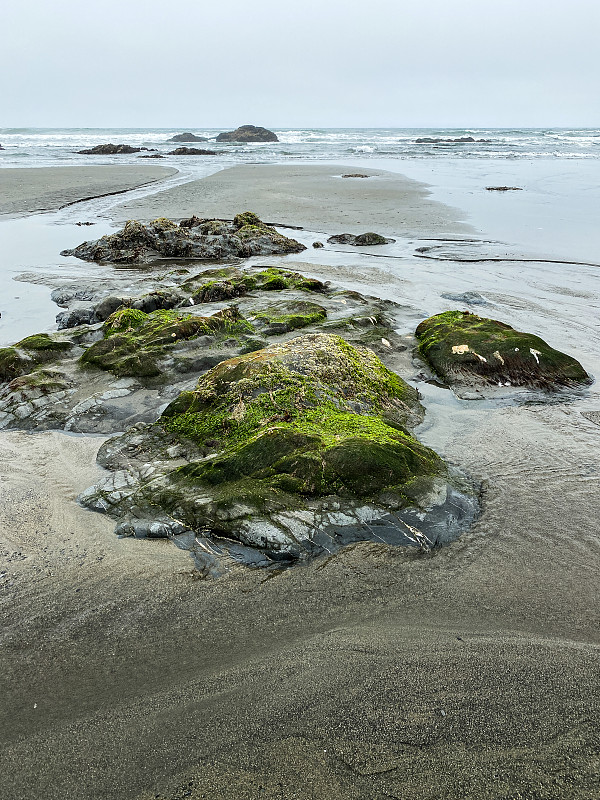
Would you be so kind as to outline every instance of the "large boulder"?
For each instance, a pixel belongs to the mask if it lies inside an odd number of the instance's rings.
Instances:
[[[233,131],[220,133],[216,138],[216,142],[279,142],[278,138],[275,133],[263,127],[248,125],[244,125]]]
[[[185,391],[170,404],[155,425],[134,429],[102,446],[98,461],[113,472],[103,483],[83,493],[79,500],[90,508],[108,513],[117,519],[118,534],[164,536],[190,531],[223,547],[227,542],[253,548],[274,559],[294,559],[334,549],[353,540],[374,539],[391,543],[427,545],[452,536],[473,517],[475,505],[454,487],[442,459],[406,431],[423,417],[417,391],[384,366],[371,350],[352,346],[336,335],[314,333],[222,362],[200,378],[193,391]]]
[[[302,252],[306,249],[304,245],[279,233],[271,226],[264,224],[254,213],[246,212],[236,216],[233,221],[215,220],[205,220],[193,217],[178,224],[164,218],[160,218],[147,225],[134,220],[129,220],[121,231],[94,241],[85,242],[75,248],[62,251],[62,256],[75,256],[87,261],[121,263],[143,263],[159,258],[183,258],[216,260],[231,257],[247,257],[255,255],[270,255]]]
[[[134,147],[129,145],[108,143],[95,146],[95,147],[78,151],[78,154],[104,155],[125,154],[131,154],[149,150],[148,148],[142,147]]]
[[[577,360],[553,348],[538,336],[517,331],[503,322],[480,317],[467,311],[447,311],[424,320],[416,329],[420,353],[440,377],[451,386],[512,386],[551,390],[563,387],[591,383],[591,378]]]
[[[166,141],[180,143],[199,142],[203,142],[208,141],[207,138],[198,136],[191,132],[186,132],[175,135]]]
[[[346,233],[330,236],[327,241],[332,244],[345,244],[355,246],[371,246],[387,244],[396,242],[391,238],[387,238],[374,232],[368,232],[357,235]]]

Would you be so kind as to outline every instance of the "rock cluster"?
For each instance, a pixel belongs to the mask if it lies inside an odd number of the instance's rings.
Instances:
[[[275,133],[263,127],[259,127],[251,125],[244,125],[233,131],[220,133],[216,138],[216,142],[275,142],[279,141]]]
[[[456,143],[460,144],[475,143],[488,143],[492,141],[488,139],[476,139],[470,136],[454,138],[436,138],[424,137],[415,139],[415,143],[422,144]]]
[[[207,138],[198,136],[191,132],[186,132],[175,135],[166,141],[173,142],[179,142],[183,143],[194,142],[203,142],[208,141]]]
[[[107,235],[96,241],[84,242],[75,248],[63,251],[62,256],[74,256],[89,261],[120,263],[141,263],[163,258],[221,259],[228,257],[247,257],[255,255],[268,255],[300,252],[306,249],[304,245],[279,233],[271,226],[264,224],[254,213],[246,212],[236,216],[233,221],[202,219],[195,217],[176,223],[164,218],[157,219],[147,225],[133,220],[128,221],[122,230],[112,235]]]

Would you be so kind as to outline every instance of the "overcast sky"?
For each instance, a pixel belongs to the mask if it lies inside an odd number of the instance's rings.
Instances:
[[[226,2],[195,0],[32,0],[6,3],[0,16],[1,127],[41,126],[108,127],[232,127],[246,122],[270,127],[575,126],[600,127],[600,2],[593,0],[375,0],[354,4],[347,0],[230,0]]]

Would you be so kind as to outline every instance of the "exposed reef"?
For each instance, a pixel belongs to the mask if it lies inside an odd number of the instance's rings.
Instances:
[[[589,384],[591,379],[579,362],[570,356],[556,350],[539,337],[529,333],[519,332],[503,322],[480,317],[467,311],[449,311],[431,317],[420,323],[416,330],[420,353],[440,378],[452,386],[502,386],[525,387],[533,389],[554,390],[565,387]]]
[[[134,220],[128,221],[122,230],[114,234],[104,236],[98,240],[85,242],[74,248],[62,251],[62,256],[74,256],[89,261],[119,263],[142,263],[161,258],[183,258],[213,260],[235,257],[297,253],[306,249],[304,245],[277,232],[275,228],[264,223],[252,212],[237,214],[233,221],[192,218],[177,223],[161,217],[146,225]]]
[[[493,140],[487,139],[476,139],[470,136],[465,137],[451,138],[441,138],[423,137],[415,139],[415,143],[420,144],[458,144],[481,143],[488,143]]]
[[[220,133],[216,138],[216,142],[279,142],[278,138],[275,133],[263,127],[250,125],[242,125],[234,131]]]

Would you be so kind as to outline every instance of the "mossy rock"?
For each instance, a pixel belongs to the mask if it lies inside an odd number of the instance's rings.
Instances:
[[[22,357],[14,347],[0,348],[0,380],[5,382],[12,380],[26,371],[28,360]]]
[[[256,314],[253,318],[266,327],[265,334],[270,335],[278,335],[325,321],[327,314],[326,309],[318,304],[304,301],[289,301],[282,303],[275,304]]]
[[[252,478],[261,497],[281,491],[304,496],[344,495],[369,496],[391,487],[398,492],[417,475],[435,475],[445,470],[439,457],[407,433],[403,426],[420,410],[416,391],[387,369],[371,351],[353,347],[338,337],[324,334],[311,334],[222,363],[200,378],[195,391],[184,393],[166,409],[158,423],[170,433],[203,447],[218,442],[218,458],[190,465],[178,472],[175,478],[215,487]]]
[[[54,353],[67,351],[72,347],[71,343],[67,341],[54,339],[49,334],[35,334],[22,340],[15,345],[17,348],[32,352],[50,352]]]
[[[529,333],[523,333],[502,322],[481,317],[466,311],[449,311],[431,317],[420,323],[416,330],[420,353],[443,380],[449,384],[506,385],[550,390],[562,387],[591,383],[591,378],[576,359],[551,347],[539,337]]]
[[[128,308],[121,309],[112,314],[103,325],[104,339],[92,344],[80,358],[80,363],[85,366],[93,366],[122,377],[154,378],[161,375],[160,362],[172,346],[181,341],[193,339],[200,336],[227,337],[240,337],[252,330],[252,326],[242,319],[237,309],[233,306],[208,317],[201,317],[175,310],[160,310],[147,314],[136,309]]]

